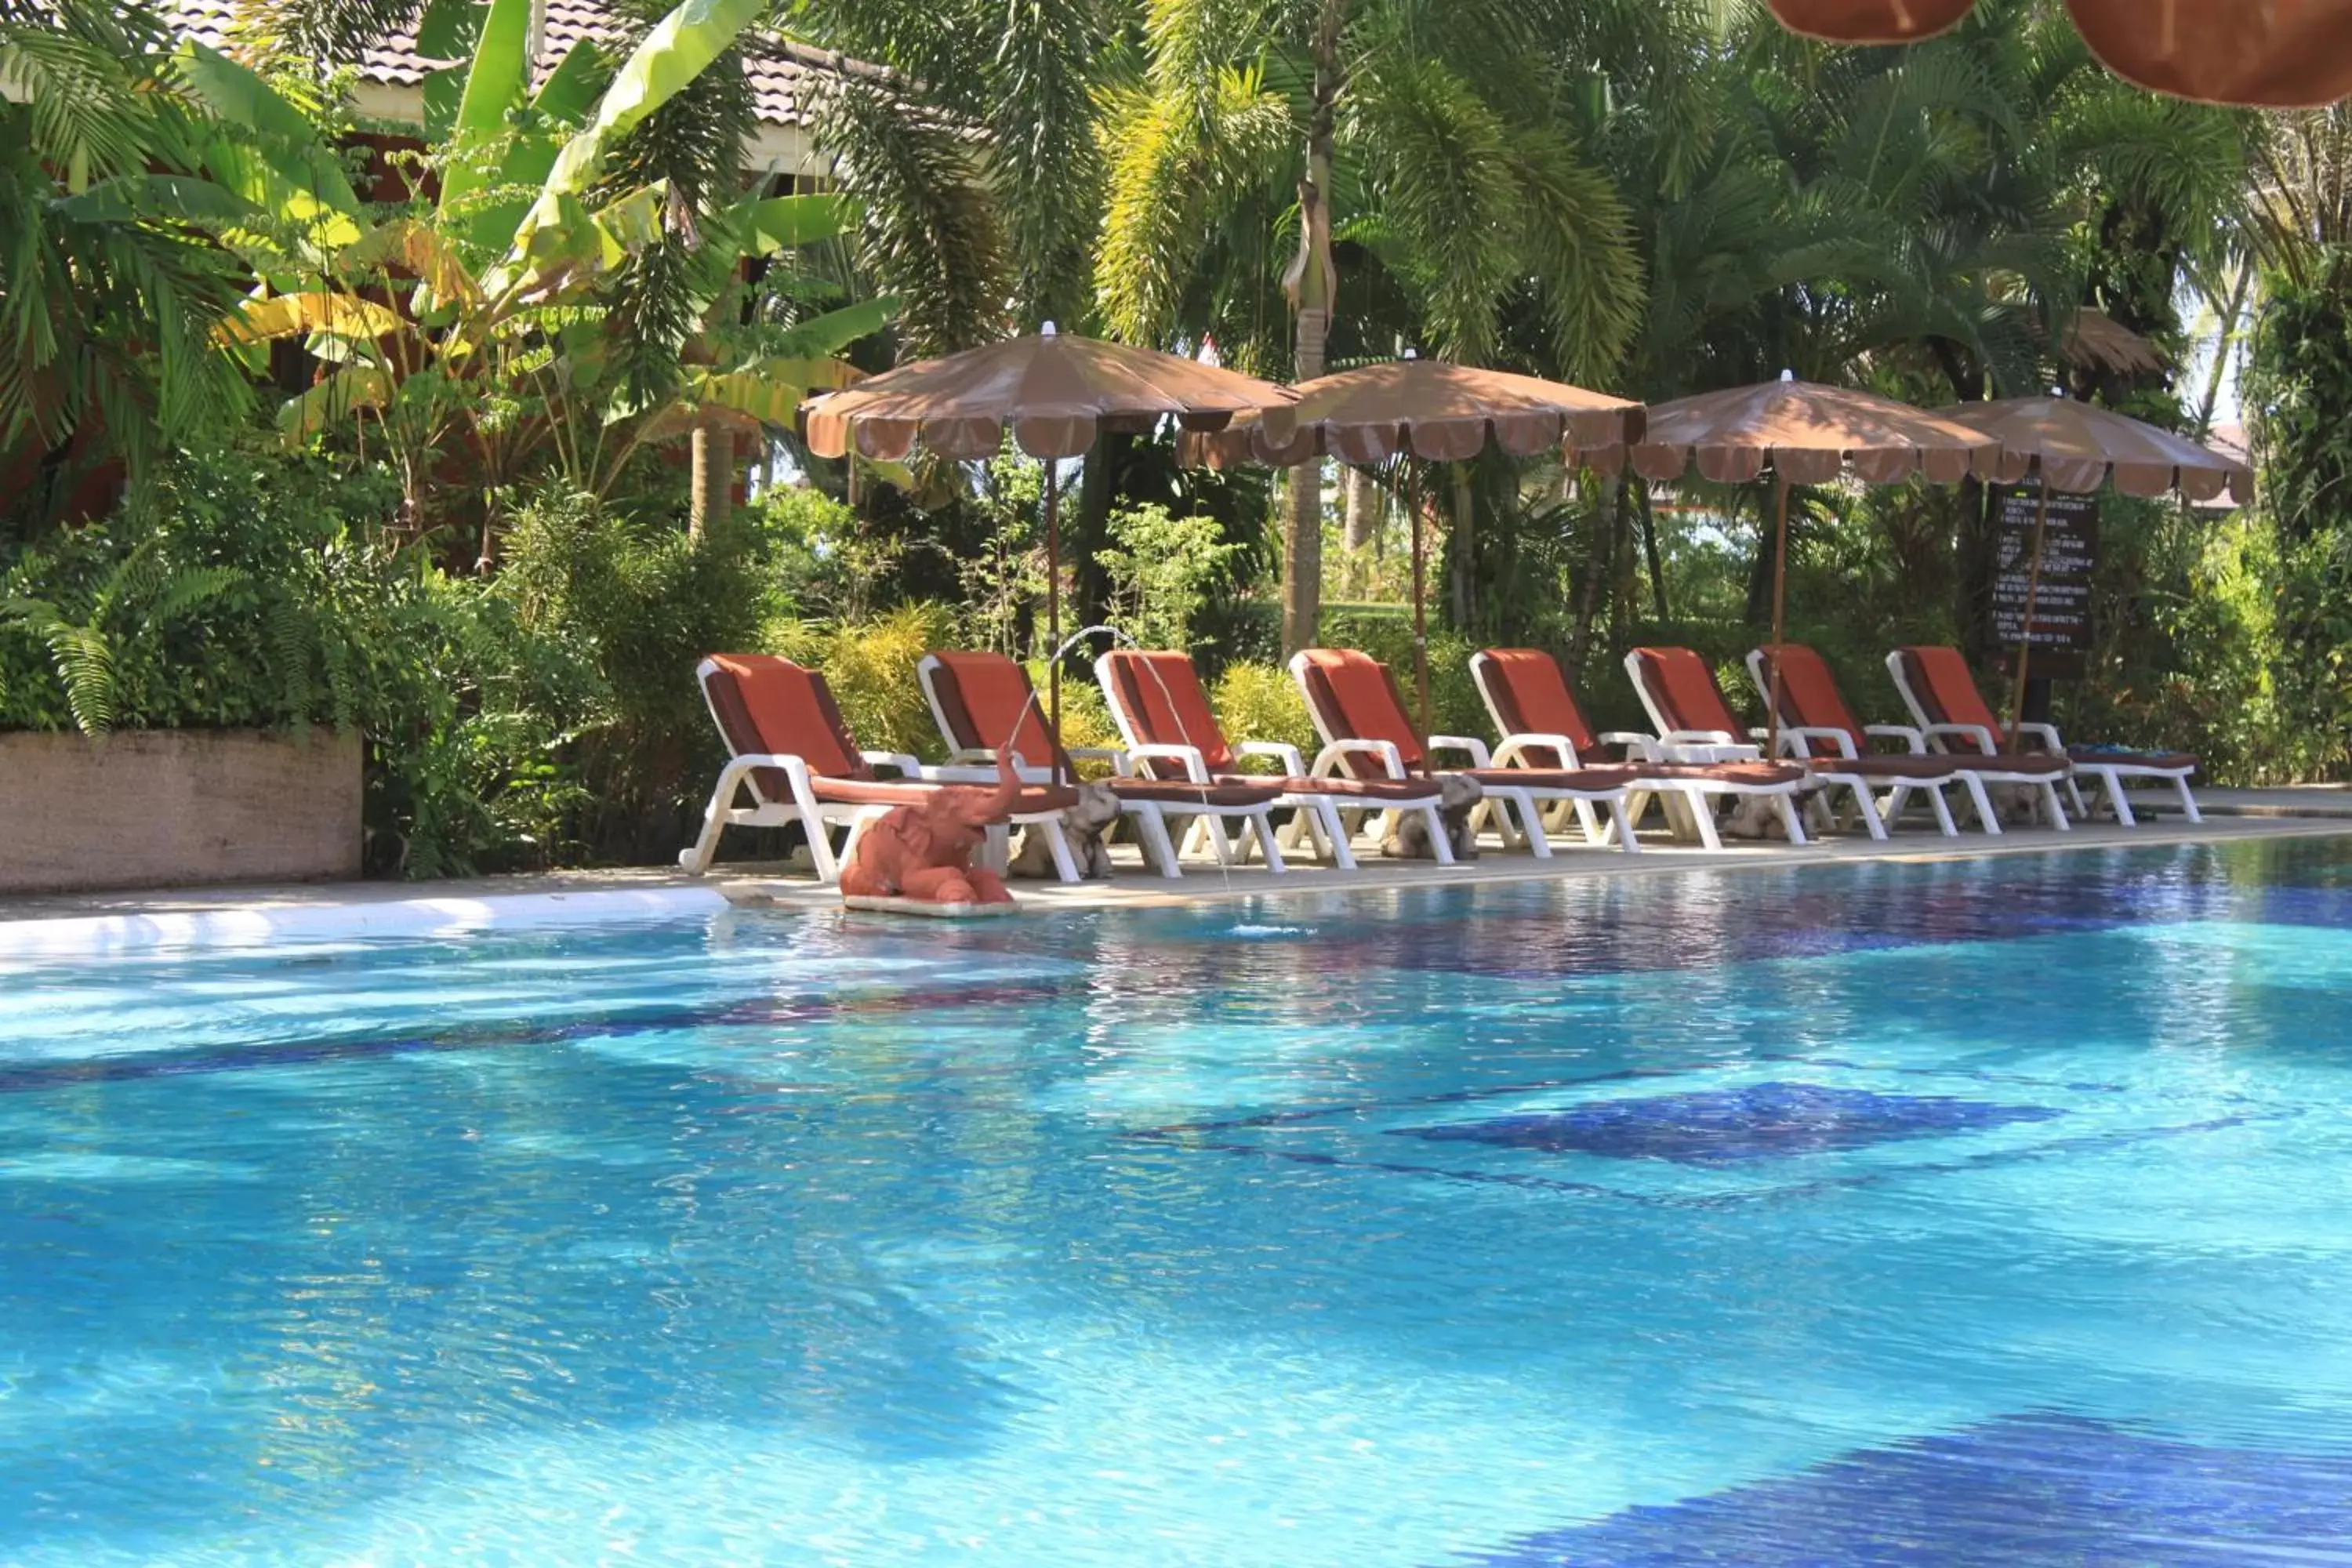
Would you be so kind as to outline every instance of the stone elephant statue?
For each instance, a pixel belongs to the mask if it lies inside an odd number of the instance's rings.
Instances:
[[[971,865],[971,853],[984,841],[988,826],[1008,820],[1021,794],[1020,759],[1016,753],[1000,761],[999,783],[992,792],[975,786],[947,785],[935,788],[922,802],[896,806],[866,827],[840,877],[840,892],[851,898],[898,898],[936,904],[1010,904],[1013,901],[1003,880],[992,871]]]

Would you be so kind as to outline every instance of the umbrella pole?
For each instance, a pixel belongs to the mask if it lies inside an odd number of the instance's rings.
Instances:
[[[1425,617],[1424,552],[1421,496],[1418,473],[1411,455],[1405,460],[1411,526],[1413,608],[1414,651],[1421,729],[1425,737],[1432,728],[1431,700]]]
[[[2011,752],[2020,750],[2023,705],[2026,696],[2031,644],[2043,552],[2048,494],[2047,474],[2040,475],[2035,523],[2032,540],[2028,591],[2019,647],[2009,746]]]
[[[1057,468],[1054,458],[1045,458],[1044,506],[1048,561],[1049,597],[1049,643],[1053,651],[1048,660],[1049,728],[1055,753],[1052,762],[1052,783],[1058,787],[1063,782],[1061,763],[1062,749],[1059,742],[1061,639],[1059,614],[1059,579]]]
[[[1788,525],[1789,483],[1776,468],[1776,510],[1772,640],[1768,657],[1769,673],[1767,742],[1764,755],[1767,760],[1777,758],[1782,674],[1780,657],[1785,636],[1785,597]]]

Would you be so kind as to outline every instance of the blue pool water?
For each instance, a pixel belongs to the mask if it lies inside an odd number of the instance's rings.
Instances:
[[[781,1564],[1646,1565],[2352,1563],[2352,840],[2305,841],[1506,887],[937,927],[749,914],[635,931],[135,958],[0,971],[0,1563]]]

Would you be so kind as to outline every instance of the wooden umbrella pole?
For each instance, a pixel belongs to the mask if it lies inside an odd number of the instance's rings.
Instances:
[[[1785,633],[1785,600],[1789,484],[1775,464],[1776,510],[1772,639],[1768,653],[1769,676],[1767,743],[1764,754],[1767,760],[1777,758],[1782,675],[1780,659]]]
[[[1059,743],[1061,637],[1059,614],[1059,580],[1057,472],[1055,458],[1045,458],[1044,504],[1048,560],[1049,615],[1049,725],[1054,754],[1052,764],[1052,782],[1057,786],[1064,783],[1061,762],[1062,749]]]
[[[2035,525],[2032,539],[2027,597],[2024,607],[2012,703],[2012,716],[2008,743],[2012,752],[2021,749],[2022,713],[2027,687],[2031,644],[2043,552],[2048,494],[2047,474],[2039,474]]]
[[[1410,454],[1405,459],[1412,535],[1414,650],[1421,728],[1425,738],[1432,729],[1432,710],[1425,618],[1424,552],[1422,508],[1418,471]]]

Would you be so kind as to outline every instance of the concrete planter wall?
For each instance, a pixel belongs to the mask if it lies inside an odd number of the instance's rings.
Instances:
[[[97,740],[75,734],[0,732],[0,893],[349,878],[359,875],[362,851],[362,749],[359,737],[320,728],[301,739],[263,731],[165,731],[119,732]]]

